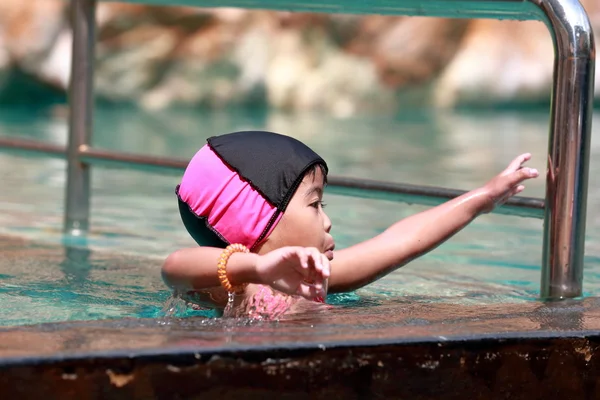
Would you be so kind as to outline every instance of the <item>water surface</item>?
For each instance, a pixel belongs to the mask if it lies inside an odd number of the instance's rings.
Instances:
[[[33,243],[4,240],[0,266],[0,319],[2,325],[128,317],[150,317],[158,315],[169,294],[160,279],[160,263],[173,249],[194,244],[179,220],[174,189],[180,173],[156,174],[155,170],[92,168],[92,231],[88,239],[64,239],[61,234],[64,200],[65,160],[0,149],[0,234],[30,239]],[[189,159],[209,136],[244,129],[266,129],[294,136],[307,143],[327,160],[332,174],[398,182],[470,189],[483,184],[522,151],[534,154],[530,165],[544,171],[547,150],[548,112],[460,112],[442,113],[410,112],[392,117],[379,115],[339,119],[313,114],[294,115],[256,110],[201,111],[183,110],[149,114],[126,108],[101,108],[96,111],[95,147]],[[403,302],[482,304],[534,302],[539,292],[542,237],[542,220],[486,214],[436,250],[358,292],[329,298],[330,303],[352,308]],[[333,222],[333,234],[340,248],[348,246],[378,234],[393,222],[426,208],[417,205],[326,195],[327,211]],[[584,288],[586,296],[600,295],[600,186],[596,177],[600,174],[600,115],[595,115],[592,139]],[[5,108],[0,111],[0,135],[35,138],[61,144],[66,143],[67,123],[60,113]],[[545,191],[543,178],[530,183],[523,195],[542,197]]]

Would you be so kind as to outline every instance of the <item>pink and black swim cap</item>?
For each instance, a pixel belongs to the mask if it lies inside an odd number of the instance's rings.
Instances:
[[[180,213],[186,229],[197,243],[202,246],[225,247],[229,244],[240,243],[252,249],[268,237],[281,218],[290,200],[307,172],[319,164],[326,175],[328,169],[324,160],[306,145],[291,137],[265,131],[243,131],[209,138],[206,145],[197,152],[188,165],[176,192],[178,196]]]

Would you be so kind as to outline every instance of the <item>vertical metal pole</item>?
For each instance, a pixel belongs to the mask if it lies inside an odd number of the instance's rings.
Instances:
[[[93,79],[95,51],[95,22],[96,0],[71,0],[71,13],[73,36],[71,79],[69,93],[69,133],[67,151],[67,176],[64,230],[66,234],[78,236],[85,234],[89,226],[90,200],[90,175],[89,166],[81,162],[79,156],[79,149],[89,144],[92,136],[93,120]]]
[[[555,61],[550,130],[547,178],[541,294],[542,299],[553,300],[582,296],[582,288],[588,178],[595,65],[595,49],[593,33],[586,13],[578,0],[535,0],[545,13],[554,36],[555,52]]]

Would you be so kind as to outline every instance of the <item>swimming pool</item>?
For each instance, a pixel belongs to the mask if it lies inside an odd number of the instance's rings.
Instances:
[[[93,168],[92,173],[92,232],[86,241],[61,237],[65,161],[1,150],[0,163],[3,184],[0,193],[0,234],[12,237],[0,240],[3,250],[0,262],[0,323],[5,326],[58,321],[160,316],[169,294],[160,279],[159,269],[162,259],[175,248],[194,245],[180,223],[173,191],[180,174],[156,174],[154,170]],[[534,155],[530,166],[545,170],[548,117],[547,112],[527,111],[477,112],[461,111],[438,113],[411,110],[393,117],[383,115],[338,119],[312,114],[295,115],[257,110],[200,111],[187,109],[148,115],[128,108],[101,108],[96,111],[95,146],[125,151],[190,158],[208,136],[248,128],[263,128],[299,137],[328,160],[332,174],[467,189],[474,188],[501,170],[518,153],[528,151]],[[334,296],[328,300],[345,307],[347,313],[368,306],[415,303],[502,304],[532,302],[538,296],[541,258],[542,220],[490,215],[484,216],[437,250],[356,293]],[[326,199],[338,246],[347,246],[380,232],[396,220],[425,208],[421,206],[329,195]],[[600,140],[596,134],[592,136],[584,286],[584,296],[597,296],[600,292],[600,188],[597,177],[600,172]],[[0,111],[0,135],[39,138],[64,145],[67,133],[67,121],[56,112],[6,109]],[[530,184],[523,195],[543,198],[544,178]],[[600,130],[598,113],[593,126],[595,131]],[[198,315],[190,310],[178,315]],[[209,318],[207,311],[198,313]]]

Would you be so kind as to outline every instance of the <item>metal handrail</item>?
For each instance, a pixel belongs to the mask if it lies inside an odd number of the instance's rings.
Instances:
[[[452,17],[457,18],[488,18],[544,21],[553,38],[555,53],[544,220],[544,238],[542,264],[541,297],[545,299],[557,299],[577,297],[582,294],[583,267],[592,107],[593,103],[595,48],[592,29],[586,12],[578,0],[317,0],[131,0],[127,2],[161,5],[181,5],[201,7],[234,7],[312,12]],[[69,139],[67,150],[68,165],[66,195],[65,232],[72,235],[83,235],[89,228],[90,194],[89,166],[90,156],[104,160],[114,158],[114,153],[103,152],[89,147],[92,133],[93,105],[93,66],[95,42],[95,20],[96,0],[71,0],[73,35],[72,69],[70,90]],[[453,194],[434,190],[427,193],[439,198]],[[376,189],[385,191],[391,188],[382,184]]]

